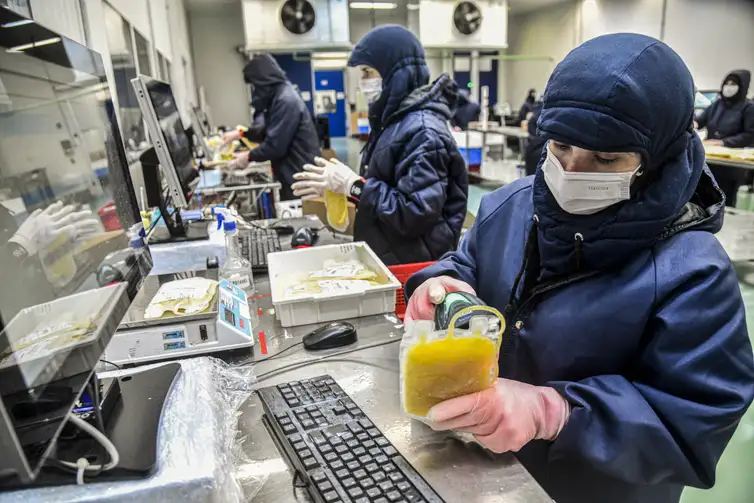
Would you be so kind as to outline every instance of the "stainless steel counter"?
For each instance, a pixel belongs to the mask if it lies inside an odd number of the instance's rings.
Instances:
[[[264,331],[269,355],[261,355],[257,343],[254,357],[236,356],[235,361],[258,362],[254,364],[259,387],[326,374],[331,375],[357,403],[396,447],[415,467],[446,501],[470,503],[547,502],[552,501],[512,454],[494,455],[472,442],[464,441],[446,432],[436,432],[421,422],[408,418],[402,411],[400,398],[399,343],[403,329],[400,320],[392,314],[373,316],[351,320],[358,330],[358,342],[352,346],[314,353],[304,350],[300,344],[301,337],[316,327],[282,328],[272,315],[267,277],[256,277],[257,293],[255,301],[263,311],[259,329]],[[299,489],[294,497],[291,474],[262,422],[262,407],[255,394],[245,408],[240,421],[240,430],[247,435],[243,449],[253,462],[239,470],[248,474],[266,473],[269,479],[252,501],[282,503],[310,500],[305,490]],[[338,241],[328,231],[322,231],[320,245]],[[336,357],[321,359],[346,351],[353,351]],[[281,356],[275,357],[281,350],[286,350]]]

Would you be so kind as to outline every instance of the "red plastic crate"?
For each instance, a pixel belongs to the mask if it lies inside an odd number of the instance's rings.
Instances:
[[[429,261],[431,262],[416,263],[388,266],[388,268],[398,280],[403,287],[396,292],[396,303],[395,312],[401,320],[404,318],[407,305],[404,295],[404,290],[407,280],[415,273],[435,263],[435,261]]]

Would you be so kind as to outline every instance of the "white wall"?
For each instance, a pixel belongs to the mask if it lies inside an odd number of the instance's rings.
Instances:
[[[151,31],[149,17],[149,13],[147,1],[151,2],[155,0],[107,0],[107,2],[127,20],[135,29],[139,31],[141,35],[151,41]]]
[[[152,31],[151,36],[155,49],[161,52],[167,59],[172,60],[172,50],[170,36],[168,16],[167,0],[149,0],[148,3],[151,19]]]
[[[56,32],[82,44],[86,44],[84,27],[80,10],[78,0],[59,0],[52,2],[48,0],[31,0],[30,4],[34,18],[38,22]]]
[[[354,46],[368,32],[373,28],[380,25],[389,24],[397,24],[408,28],[408,12],[405,6],[390,10],[369,10],[349,9],[349,16],[350,36]]]
[[[509,18],[509,43],[507,54],[552,56],[554,63],[531,61],[506,62],[501,70],[504,74],[504,96],[515,109],[521,103],[530,87],[542,90],[556,64],[571,50],[584,41],[608,33],[633,32],[661,38],[679,53],[689,67],[699,89],[715,89],[719,87],[724,76],[731,70],[739,68],[754,69],[754,1],[748,0],[668,0],[663,38],[663,0],[576,0],[563,4],[548,7]]]
[[[191,41],[197,84],[204,87],[207,103],[211,110],[213,124],[222,124],[232,127],[239,124],[249,124],[250,118],[247,91],[242,77],[243,63],[242,57],[237,53],[236,47],[246,44],[240,2],[236,5],[226,5],[213,10],[189,11],[189,17]]]
[[[585,41],[603,35],[613,33],[632,32],[660,38],[663,6],[663,0],[587,0],[582,3],[581,10],[581,33],[580,40]]]
[[[689,67],[699,89],[718,89],[727,73],[735,69],[748,69],[754,72],[754,0],[668,0],[667,19],[665,33],[665,41],[679,53]],[[754,95],[754,89],[750,89],[750,95]]]
[[[556,64],[572,49],[577,45],[579,40],[578,27],[578,2],[549,7],[520,16],[509,17],[508,48],[505,54],[519,56],[544,56],[553,58],[553,61],[537,60],[508,61],[500,65],[503,69],[503,92],[499,96],[509,102],[515,111],[524,100],[529,89],[533,87],[539,92],[543,91],[549,77]]]
[[[194,76],[194,71],[189,34],[189,23],[183,0],[166,0],[168,11],[168,26],[171,43],[171,81],[174,94],[185,126],[190,124],[190,107],[198,104],[198,99]]]

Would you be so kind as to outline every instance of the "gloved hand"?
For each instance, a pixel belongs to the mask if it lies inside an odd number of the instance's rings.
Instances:
[[[222,141],[223,141],[223,145],[227,145],[236,140],[240,140],[242,133],[238,130],[233,130],[223,134]]]
[[[315,165],[307,164],[303,166],[304,171],[299,173],[294,174],[294,178],[299,181],[293,184],[292,187],[294,194],[299,197],[304,197],[323,196],[325,190],[329,190],[333,192],[348,195],[353,184],[361,177],[349,167],[336,159],[328,160],[318,157],[314,159]]]
[[[492,388],[472,394],[447,400],[431,408],[427,416],[431,427],[436,430],[451,430],[472,434],[479,443],[494,452],[499,453],[511,451],[516,452],[533,439],[554,440],[565,425],[570,414],[570,405],[554,388],[533,386],[522,382],[499,378]]]
[[[97,219],[90,210],[85,210],[74,212],[74,207],[69,205],[64,207],[62,202],[56,202],[43,210],[39,209],[34,211],[23,223],[9,241],[17,244],[25,249],[29,255],[33,255],[52,243],[60,234],[67,233],[72,239],[79,241],[99,231],[101,225]]]
[[[438,276],[440,277],[431,278],[423,283],[415,290],[408,303],[404,319],[404,321],[421,320],[433,320],[434,316],[435,306],[443,302],[447,293],[460,291],[476,295],[476,293],[472,287],[466,283],[447,276]]]
[[[248,151],[233,155],[235,158],[226,165],[226,169],[229,171],[241,170],[247,168],[249,161],[249,153],[251,152]]]

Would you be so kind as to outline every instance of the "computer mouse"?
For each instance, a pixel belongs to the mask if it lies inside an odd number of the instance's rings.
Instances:
[[[453,317],[460,311],[468,307],[479,306],[487,306],[482,300],[471,294],[464,292],[451,292],[446,295],[442,303],[436,306],[434,319],[435,325],[438,330],[447,330]],[[488,311],[483,311],[475,312],[473,311],[460,317],[456,322],[456,328],[468,328],[471,318],[478,315],[489,315]]]
[[[316,351],[317,350],[329,349],[341,347],[353,343],[357,340],[357,332],[354,326],[349,323],[343,322],[333,322],[318,328],[303,337],[303,344],[305,349]]]
[[[291,246],[294,248],[305,248],[313,246],[316,242],[318,237],[317,233],[312,228],[308,227],[301,227],[293,233],[291,240]]]

